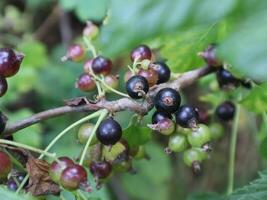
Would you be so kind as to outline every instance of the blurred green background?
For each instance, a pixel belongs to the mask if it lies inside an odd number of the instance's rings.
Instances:
[[[126,66],[130,63],[129,54],[132,48],[141,43],[147,44],[158,52],[158,58],[166,59],[173,72],[183,72],[203,65],[204,61],[196,56],[197,52],[201,51],[210,43],[219,43],[219,56],[232,65],[231,72],[240,77],[249,77],[261,82],[267,81],[267,11],[267,1],[262,0],[153,0],[6,0],[0,0],[0,47],[6,46],[13,47],[26,55],[19,73],[14,77],[8,80],[9,88],[8,92],[0,101],[0,107],[7,115],[11,122],[52,107],[56,107],[63,104],[63,100],[79,96],[93,96],[75,89],[74,84],[76,79],[82,71],[82,64],[70,62],[61,63],[60,58],[65,54],[67,46],[74,42],[78,43],[82,41],[82,33],[86,20],[91,20],[100,25],[105,17],[105,25],[101,26],[100,36],[94,43],[103,55],[110,57],[115,64],[114,73],[122,74],[127,70]],[[148,153],[151,157],[150,161],[135,161],[134,166],[138,172],[135,176],[126,173],[117,175],[99,191],[93,193],[89,199],[143,200],[208,199],[204,194],[195,196],[195,193],[212,192],[224,193],[226,184],[230,130],[231,124],[225,124],[225,138],[213,144],[214,150],[209,160],[205,162],[203,175],[199,177],[194,177],[191,172],[183,163],[180,155],[166,156],[163,149],[166,144],[161,138],[156,138],[146,145]],[[240,123],[236,163],[236,187],[243,186],[257,176],[257,172],[266,166],[267,151],[266,146],[266,136],[267,124],[259,122],[267,118],[262,117],[267,110],[267,85],[263,84],[245,95]],[[53,137],[67,126],[84,115],[74,114],[49,120],[21,131],[14,135],[15,140],[34,146],[42,148],[46,146]],[[238,91],[229,94],[225,94],[218,90],[214,75],[210,75],[184,91],[184,101],[195,105],[209,108],[211,112],[224,99],[235,96]],[[61,140],[54,150],[61,155],[77,156],[82,148],[76,141],[76,129]],[[116,117],[125,129],[128,125],[131,112],[121,112]],[[124,83],[121,79],[120,89],[124,91]],[[72,199],[71,194],[66,194],[66,199]],[[219,199],[211,194],[209,199]],[[52,200],[56,197],[47,197]]]

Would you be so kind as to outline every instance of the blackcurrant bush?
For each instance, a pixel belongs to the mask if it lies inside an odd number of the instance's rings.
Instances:
[[[240,80],[235,77],[231,74],[232,73],[222,68],[220,69],[216,72],[216,74],[218,83],[221,88],[232,88],[238,86],[240,84]]]
[[[97,138],[102,144],[107,145],[113,145],[119,141],[122,135],[122,129],[119,123],[112,118],[108,118],[104,120],[103,120],[99,126],[96,134]]]
[[[6,92],[8,88],[8,84],[7,83],[6,78],[0,75],[0,97],[2,97]]]
[[[51,178],[54,182],[59,183],[61,175],[61,174],[63,171],[65,169],[70,166],[74,165],[75,164],[70,158],[66,157],[61,157],[57,159],[59,160],[59,162],[55,161],[51,164],[49,171],[49,174]]]
[[[132,50],[131,55],[131,60],[134,61],[141,61],[146,59],[150,60],[152,56],[152,53],[149,47],[145,45],[141,45]]]
[[[0,151],[0,179],[6,178],[8,174],[9,174],[12,168],[12,163],[10,157],[4,152]]]
[[[94,128],[94,124],[88,123],[83,124],[79,129],[78,132],[78,141],[82,144],[86,144],[87,141],[91,135]],[[92,145],[96,144],[97,140],[95,136],[94,136],[90,144]]]
[[[19,53],[15,53],[12,49],[8,48],[0,48],[0,76],[6,77],[10,77],[14,75],[18,72],[22,61],[24,57],[23,55]]]
[[[198,112],[196,108],[188,105],[182,105],[175,114],[176,119],[176,123],[185,128],[194,128],[198,122],[199,118],[199,116]]]
[[[188,140],[191,146],[194,147],[201,147],[206,144],[211,140],[211,133],[209,127],[203,124],[199,124],[197,128],[193,129],[191,134],[188,135]]]
[[[198,55],[204,59],[209,66],[212,66],[217,67],[222,66],[222,62],[217,58],[216,51],[216,44],[210,44],[204,52],[200,52]]]
[[[93,23],[89,21],[86,24],[86,26],[83,31],[83,36],[89,39],[90,40],[92,40],[96,38],[99,33],[99,29],[98,26],[97,26]]]
[[[83,47],[82,46],[77,44],[74,44],[68,47],[66,55],[62,57],[62,61],[73,60],[71,61],[78,62],[84,59],[85,55],[85,51]]]
[[[162,134],[163,135],[168,135],[172,134],[175,130],[176,126],[174,122],[170,119],[168,118],[166,118],[161,120],[156,124],[147,125],[150,127],[150,128]]]
[[[157,83],[158,79],[158,73],[152,68],[148,68],[147,70],[143,69],[141,69],[139,70],[138,75],[142,76],[143,77],[148,81],[149,87],[151,87]]]
[[[217,140],[221,138],[222,138],[223,134],[224,134],[224,130],[221,124],[217,123],[213,123],[209,126],[211,134],[211,139]]]
[[[112,170],[112,165],[108,162],[107,161],[95,162],[93,161],[90,165],[90,171],[93,175],[95,178],[100,179],[104,179],[106,178],[111,174]]]
[[[92,64],[92,69],[95,74],[101,74],[105,75],[109,74],[112,68],[112,61],[109,59],[103,56],[99,56],[95,58],[94,57]]]
[[[173,113],[178,110],[179,107],[181,102],[181,97],[179,93],[175,90],[171,88],[166,88],[162,89],[155,95],[154,100],[154,104],[157,110],[163,112],[169,113]]]
[[[113,75],[108,75],[104,77],[104,82],[109,86],[114,89],[118,88],[119,84],[119,81],[117,76]],[[105,88],[106,93],[107,92],[111,92],[109,89]]]
[[[178,152],[176,153],[184,151],[187,149],[188,145],[187,139],[185,135],[175,134],[171,136],[170,136],[168,144],[168,148],[173,152]]]
[[[91,90],[95,89],[96,85],[94,81],[90,75],[86,73],[85,73],[81,75],[80,76],[75,85],[77,89],[78,88],[82,91],[88,92],[86,91],[93,91]]]
[[[132,76],[126,83],[126,90],[129,96],[135,99],[137,99],[142,98],[143,94],[148,92],[149,89],[149,85],[147,80],[143,77],[139,75],[134,75],[136,76]]]
[[[224,121],[227,121],[232,120],[235,114],[235,106],[232,102],[228,101],[226,101],[222,103],[217,107],[215,112],[218,118]]]
[[[7,120],[5,116],[3,115],[1,111],[0,112],[0,132],[1,134],[4,130],[6,126],[6,122]]]
[[[89,59],[91,60],[87,60],[84,64],[83,66],[84,72],[90,74],[92,69],[92,65],[93,59]]]
[[[157,84],[165,83],[165,82],[169,81],[171,73],[170,69],[167,65],[166,63],[162,62],[155,62],[154,64],[153,62],[153,66],[152,64],[154,70],[156,71],[158,75],[158,79]]]
[[[168,113],[163,112],[155,111],[153,115],[152,116],[152,124],[157,124],[159,121],[167,118],[168,119],[172,119],[172,115]]]
[[[60,182],[63,187],[68,190],[74,190],[78,189],[81,185],[82,184],[87,183],[87,173],[85,169],[80,165],[75,164],[70,166],[69,166],[63,170],[63,171],[60,177]]]

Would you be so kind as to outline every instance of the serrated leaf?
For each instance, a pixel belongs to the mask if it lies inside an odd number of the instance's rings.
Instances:
[[[147,127],[143,127],[139,125],[131,125],[123,131],[123,138],[127,140],[130,146],[137,146],[142,145],[149,141],[151,138],[151,129],[150,129]]]
[[[263,200],[267,199],[267,171],[264,171],[260,173],[260,177],[252,182],[248,185],[234,191],[227,199],[228,200]]]
[[[267,111],[267,83],[264,83],[260,85],[254,87],[248,95],[241,101],[242,105],[246,107],[248,109],[254,112],[261,113]]]

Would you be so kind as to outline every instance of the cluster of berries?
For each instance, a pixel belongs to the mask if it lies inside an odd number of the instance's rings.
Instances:
[[[13,76],[18,72],[22,61],[24,57],[24,55],[20,53],[15,52],[10,48],[0,48],[0,97],[2,97],[6,92],[8,88],[8,84],[6,78],[12,77]]]

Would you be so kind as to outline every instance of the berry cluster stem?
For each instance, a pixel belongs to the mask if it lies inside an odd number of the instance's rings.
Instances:
[[[82,165],[84,161],[87,151],[92,140],[95,134],[98,127],[103,119],[107,116],[108,112],[108,110],[104,109],[99,111],[101,111],[101,113],[92,131],[92,133],[88,139],[82,153],[79,164]]]
[[[238,131],[238,124],[240,113],[240,106],[238,103],[236,107],[236,112],[232,128],[230,143],[230,154],[229,159],[228,176],[227,194],[227,195],[231,194],[233,192],[234,184],[234,179],[235,163],[236,147]]]

